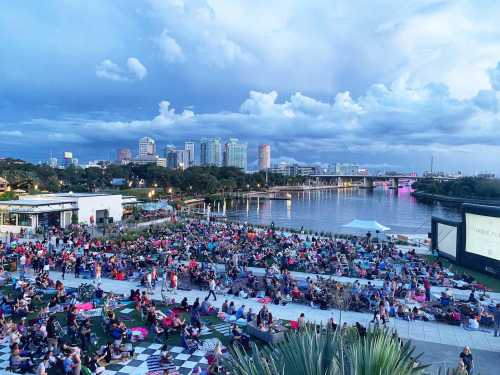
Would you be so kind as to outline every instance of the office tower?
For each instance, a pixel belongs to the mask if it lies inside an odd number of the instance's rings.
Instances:
[[[171,145],[169,145],[165,147],[164,152],[164,156],[166,160],[166,164],[167,168],[173,169],[177,169],[178,164],[177,157],[177,152],[175,146]]]
[[[190,160],[189,158],[190,156],[190,151],[186,149],[187,150],[176,150],[177,168],[183,170],[190,167]]]
[[[132,159],[132,154],[130,149],[126,148],[122,148],[117,150],[117,160],[120,164],[121,163],[128,161]]]
[[[271,149],[269,144],[260,144],[258,148],[258,152],[259,170],[262,171],[268,170],[271,166]]]
[[[175,152],[176,151],[176,147],[175,146],[170,144],[165,147],[163,151],[164,157],[167,158],[169,153]]]
[[[189,152],[188,162],[185,166],[185,168],[189,168],[190,167],[195,166],[195,144],[196,143],[188,141],[190,142],[185,142],[184,147],[185,150]]]
[[[239,168],[245,171],[247,166],[247,144],[239,142],[237,138],[230,138],[228,142],[225,144],[224,151],[224,166],[230,167],[234,167]]]
[[[213,138],[211,139],[202,139],[200,143],[200,162],[202,166],[222,166],[221,147],[221,142],[219,138]]]
[[[54,157],[52,157],[49,159],[49,163],[48,163],[51,168],[57,168],[58,166],[58,159]]]
[[[151,138],[147,137],[144,137],[139,140],[139,158],[141,159],[151,157],[156,155],[156,146],[155,141]]]
[[[67,151],[63,153],[63,156],[62,165],[65,169],[66,168],[72,165],[73,155],[73,153],[68,151]]]

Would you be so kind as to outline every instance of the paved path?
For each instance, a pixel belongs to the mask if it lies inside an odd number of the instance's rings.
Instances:
[[[432,374],[437,374],[439,369],[444,367],[453,368],[457,367],[458,364],[459,354],[463,349],[463,347],[431,343],[423,341],[414,340],[412,341],[416,348],[416,353],[424,353],[420,359],[422,363],[430,364],[430,369]],[[500,360],[500,353],[473,349],[472,352],[475,364],[475,373],[483,375],[498,375]]]
[[[391,319],[390,326],[396,329],[401,337],[426,342],[462,347],[467,345],[474,349],[500,353],[500,338],[495,338],[492,334],[478,331],[466,331],[460,327],[434,322],[415,321],[411,322],[398,319]],[[340,319],[340,311],[335,309],[321,310],[307,305],[291,303],[285,306],[268,305],[274,317],[289,320],[297,320],[300,313],[304,312],[307,320],[325,324],[332,315],[338,323]],[[131,289],[138,289],[138,284],[133,282],[102,279],[102,287],[105,291],[129,295]],[[248,308],[252,308],[255,313],[262,307],[255,299],[244,299],[233,296],[218,296],[217,301],[212,302],[215,307],[220,307],[225,299],[234,300],[237,307],[243,304]],[[342,313],[342,321],[352,324],[359,322],[366,326],[372,318],[372,314],[348,311]],[[197,296],[202,300],[208,292],[197,290],[177,291],[177,295],[171,296],[179,302],[185,296],[191,304]],[[89,282],[89,279],[75,279],[72,274],[66,274],[65,286],[77,287],[83,282]],[[153,298],[160,300],[161,296],[159,286],[154,292]],[[51,278],[55,279],[60,278],[60,272],[51,272]]]

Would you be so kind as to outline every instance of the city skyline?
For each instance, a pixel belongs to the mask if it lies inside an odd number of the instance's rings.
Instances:
[[[434,154],[437,169],[473,174],[482,171],[500,172],[500,140],[497,129],[500,118],[500,48],[497,21],[500,5],[468,1],[416,1],[404,8],[394,1],[380,1],[376,12],[356,2],[281,0],[272,4],[262,1],[150,1],[123,3],[93,1],[65,3],[51,0],[41,3],[7,2],[0,5],[0,50],[2,54],[0,93],[0,157],[16,157],[33,162],[46,161],[51,150],[55,156],[70,148],[81,161],[108,158],[122,148],[134,149],[138,138],[148,135],[162,145],[172,143],[180,146],[185,140],[205,138],[237,138],[248,144],[250,169],[258,169],[257,146],[265,142],[273,148],[273,160],[311,164],[350,161],[375,169],[429,170],[429,158]]]

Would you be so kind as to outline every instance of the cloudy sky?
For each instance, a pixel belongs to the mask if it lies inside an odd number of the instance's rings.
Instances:
[[[118,147],[129,147],[137,153],[137,139],[145,134],[156,139],[160,147],[209,136],[236,137],[249,143],[249,164],[255,161],[258,143],[271,143],[273,160],[296,160],[302,162],[356,162],[375,169],[426,170],[433,154],[436,168],[471,173],[486,171],[500,172],[500,3],[492,0],[352,1],[322,0],[177,0],[111,1],[19,0],[0,3],[0,156],[14,156],[33,161],[46,160],[51,150],[56,157],[70,149],[81,161],[113,157]]]

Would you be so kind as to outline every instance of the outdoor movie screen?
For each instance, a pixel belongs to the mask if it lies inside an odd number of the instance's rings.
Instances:
[[[500,260],[500,218],[498,217],[479,215],[465,212],[466,230],[466,238],[465,251],[474,254],[493,259]]]
[[[441,223],[437,223],[437,249],[441,252],[456,258],[457,254],[457,227],[455,226],[448,225]]]

